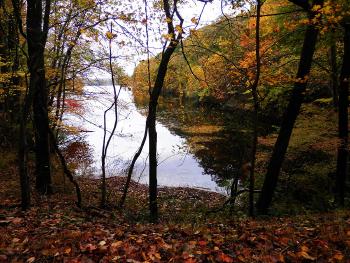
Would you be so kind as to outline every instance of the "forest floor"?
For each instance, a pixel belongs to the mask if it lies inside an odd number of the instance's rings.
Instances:
[[[226,212],[208,213],[211,209],[221,206],[225,199],[223,195],[199,190],[182,188],[161,188],[159,194],[160,220],[158,224],[147,223],[147,187],[133,182],[125,209],[121,212],[112,208],[104,210],[97,208],[99,195],[98,182],[92,179],[80,180],[84,201],[85,209],[79,209],[74,204],[75,197],[70,192],[69,187],[57,188],[55,194],[47,198],[32,195],[32,208],[23,213],[19,206],[19,186],[14,172],[0,171],[0,262],[156,262],[335,262],[350,262],[350,211],[340,210],[328,213],[283,217],[270,217],[251,219]],[[110,192],[109,200],[117,200],[123,181],[116,177],[108,180]]]

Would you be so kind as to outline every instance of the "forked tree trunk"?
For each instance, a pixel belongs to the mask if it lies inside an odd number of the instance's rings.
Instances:
[[[338,129],[339,143],[337,157],[336,184],[336,201],[340,206],[344,206],[345,188],[346,181],[347,177],[348,161],[348,114],[349,98],[348,100],[349,92],[350,70],[350,22],[344,25],[344,50],[343,61],[340,78],[339,93],[339,103],[338,112],[339,116],[338,123]]]

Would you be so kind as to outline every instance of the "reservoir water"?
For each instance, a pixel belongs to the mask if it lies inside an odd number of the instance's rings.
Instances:
[[[158,184],[161,186],[179,186],[201,188],[213,191],[224,191],[223,188],[218,186],[216,174],[211,169],[203,166],[203,158],[199,158],[194,154],[198,151],[191,150],[187,137],[177,131],[180,127],[176,127],[179,121],[171,121],[173,114],[160,114],[160,120],[164,120],[164,115],[169,115],[167,121],[161,122],[157,122],[158,146]],[[107,156],[107,176],[124,175],[130,161],[140,145],[144,133],[146,117],[146,113],[145,108],[136,106],[132,92],[126,88],[121,88],[118,103],[118,121],[116,131],[109,146]],[[79,102],[83,107],[82,113],[78,114],[68,114],[66,118],[67,122],[81,130],[87,131],[85,137],[85,141],[92,147],[95,166],[94,176],[100,176],[102,142],[103,144],[103,119],[104,111],[110,106],[113,101],[113,90],[112,86],[86,86],[84,90],[85,98]],[[148,140],[140,157],[136,164],[133,175],[133,179],[142,183],[148,184]],[[107,113],[107,131],[111,131],[114,123],[114,113],[113,109]],[[169,111],[176,115],[181,113],[179,107],[176,106]],[[199,127],[197,133],[201,133],[203,128]],[[215,126],[213,130],[219,130]],[[211,154],[208,152],[203,155]],[[163,124],[167,122],[167,126]]]

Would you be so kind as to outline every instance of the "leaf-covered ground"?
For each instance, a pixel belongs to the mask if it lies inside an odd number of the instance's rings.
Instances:
[[[345,210],[324,214],[314,214],[292,217],[256,219],[240,218],[226,214],[207,214],[208,209],[219,206],[225,198],[221,195],[198,190],[179,188],[166,188],[160,190],[160,204],[161,218],[158,224],[147,224],[147,205],[146,196],[147,190],[144,186],[133,183],[127,205],[123,214],[112,208],[108,210],[102,210],[95,206],[98,195],[96,180],[85,180],[81,182],[86,209],[80,210],[74,206],[74,196],[60,191],[49,198],[34,196],[33,206],[28,212],[22,212],[18,206],[18,185],[14,178],[0,173],[2,180],[0,184],[0,262],[171,262],[350,262],[350,212]],[[121,187],[121,179],[109,179],[110,189],[115,189],[110,196],[110,200],[115,200]]]

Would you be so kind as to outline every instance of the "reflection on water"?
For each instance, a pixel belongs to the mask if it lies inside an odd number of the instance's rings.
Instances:
[[[249,145],[251,133],[249,129],[249,116],[241,111],[226,113],[213,109],[195,106],[190,103],[184,103],[176,99],[161,99],[159,103],[157,128],[158,140],[158,184],[162,186],[185,186],[202,188],[222,192],[236,174],[244,161],[248,160],[249,152]],[[107,176],[125,174],[128,165],[140,145],[144,132],[146,117],[147,99],[140,96],[134,97],[131,91],[125,88],[120,91],[118,106],[118,123],[115,135],[111,141],[107,156]],[[102,143],[103,139],[103,113],[112,104],[113,90],[111,86],[87,86],[85,89],[84,112],[83,116],[69,115],[67,121],[84,130],[88,130],[85,140],[92,146],[95,163],[95,177],[100,175]],[[148,183],[148,142],[146,142],[143,152],[136,164],[133,179],[142,183]],[[107,113],[107,130],[111,131],[114,121],[114,110]]]
[[[220,182],[216,173],[218,169],[214,166],[220,165],[215,155],[222,151],[216,145],[210,146],[211,138],[223,139],[217,134],[221,133],[224,121],[209,114],[204,116],[202,110],[188,109],[177,106],[172,102],[164,108],[165,103],[159,106],[159,120],[157,124],[158,144],[158,184],[165,186],[184,186],[204,188],[216,191],[222,191],[216,182]],[[107,176],[119,174],[126,168],[140,144],[143,136],[145,123],[145,115],[144,106],[137,109],[133,99],[132,92],[127,89],[122,89],[119,98],[118,122],[116,134],[112,139],[108,152]],[[83,116],[68,116],[68,121],[81,128],[89,131],[86,135],[86,141],[94,148],[94,155],[97,171],[100,169],[100,158],[102,149],[103,131],[103,112],[112,104],[113,91],[111,86],[89,86],[85,88],[86,97],[84,104],[85,112]],[[135,166],[134,179],[144,183],[148,183],[148,142],[146,142],[143,152]],[[114,120],[114,112],[110,111],[107,115],[107,130],[111,130]],[[196,141],[198,136],[209,139]],[[192,125],[184,125],[188,122]],[[235,141],[229,142],[234,145]],[[209,163],[215,164],[210,167]],[[207,119],[205,123],[202,118]]]
[[[248,113],[241,111],[225,112],[217,110],[213,108],[201,107],[190,102],[182,102],[178,99],[171,99],[168,98],[160,100],[158,111],[158,121],[166,127],[172,132],[186,140],[186,146],[188,151],[194,156],[206,175],[210,175],[213,181],[222,186],[227,186],[231,179],[239,173],[240,168],[243,162],[247,161],[249,156],[249,145],[251,141],[250,122],[250,117]],[[146,108],[147,99],[140,96],[136,96],[135,101],[138,108]]]

